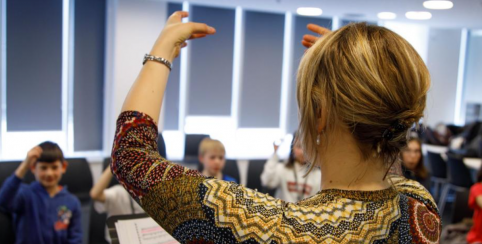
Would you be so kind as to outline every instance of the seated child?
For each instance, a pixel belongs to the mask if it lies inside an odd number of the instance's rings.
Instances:
[[[144,211],[135,200],[131,198],[131,197],[124,187],[119,184],[113,186],[108,188],[113,176],[110,167],[107,167],[104,172],[100,178],[91,190],[90,193],[91,198],[95,201],[93,206],[98,213],[102,213],[106,212],[108,217],[115,215],[120,215],[135,214],[144,213]],[[105,236],[106,240],[110,242],[110,238],[109,233],[107,227],[105,229]]]
[[[16,236],[16,243],[29,243],[36,244],[40,243],[59,244],[67,244],[82,243],[81,214],[81,207],[80,202],[75,196],[68,192],[67,188],[59,185],[59,182],[62,176],[66,171],[67,165],[62,152],[58,145],[48,141],[40,144],[29,151],[25,160],[21,163],[12,176],[6,179],[0,191],[0,209],[13,213]],[[35,176],[36,181],[28,185],[23,183],[22,180],[29,169]]]
[[[467,241],[469,244],[482,243],[482,168],[480,168],[477,175],[477,182],[471,187],[469,197],[468,206],[474,210],[473,219],[473,225],[470,231],[467,236]]]
[[[274,144],[274,152],[272,157],[266,161],[261,177],[261,182],[262,186],[271,189],[276,189],[275,197],[293,203],[314,195],[320,190],[321,184],[321,171],[315,166],[310,173],[305,176],[307,168],[309,168],[305,159],[303,150],[300,144],[297,140],[297,133],[295,133],[291,143],[291,149],[288,161],[285,163],[279,163],[279,158],[277,154],[278,145]]]
[[[202,173],[206,176],[213,177],[224,180],[224,181],[235,182],[237,183],[233,177],[223,174],[222,171],[224,168],[226,160],[225,159],[225,148],[223,144],[218,140],[214,140],[209,138],[206,138],[201,141],[199,148],[199,160],[203,167]]]

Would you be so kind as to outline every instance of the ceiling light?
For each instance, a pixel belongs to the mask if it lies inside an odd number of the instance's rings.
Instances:
[[[419,12],[415,11],[408,11],[410,12],[406,12],[405,17],[406,15],[406,18],[414,20],[426,20],[431,19],[432,15],[430,12],[426,12],[422,11]]]
[[[435,9],[437,10],[450,9],[453,7],[453,3],[451,1],[445,0],[428,0],[430,1],[425,1],[423,4],[424,7],[428,9]]]
[[[396,14],[392,12],[379,12],[381,13],[377,13],[379,14],[377,15],[379,19],[394,19],[396,18]]]
[[[313,7],[301,7],[297,9],[297,14],[307,16],[318,16],[322,14],[322,9]]]

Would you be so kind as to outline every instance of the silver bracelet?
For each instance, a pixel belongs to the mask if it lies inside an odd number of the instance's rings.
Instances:
[[[168,70],[172,70],[172,66],[171,62],[170,62],[164,58],[155,56],[149,54],[145,54],[143,62],[143,66],[147,61],[156,61],[161,63],[165,65],[170,69]]]

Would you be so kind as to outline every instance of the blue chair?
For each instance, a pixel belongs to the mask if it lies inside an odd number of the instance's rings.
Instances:
[[[433,184],[434,188],[433,193],[434,199],[438,199],[439,198],[439,194],[441,190],[447,182],[448,181],[447,176],[447,164],[443,158],[442,158],[440,153],[437,153],[428,151],[427,153],[427,157],[429,164],[431,172],[431,181]]]

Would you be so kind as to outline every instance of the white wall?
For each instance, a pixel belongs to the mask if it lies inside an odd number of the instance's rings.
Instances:
[[[467,47],[465,75],[464,88],[464,95],[462,104],[461,113],[462,117],[465,118],[466,108],[467,103],[477,103],[482,104],[482,30],[477,31],[472,31],[469,38]]]
[[[108,0],[107,10],[106,47],[107,51],[106,60],[106,90],[105,127],[104,147],[107,151],[111,149],[115,131],[115,122],[121,110],[123,102],[131,86],[135,80],[142,66],[142,61],[145,54],[149,52],[160,32],[164,26],[167,16],[167,2],[155,1],[117,0]],[[159,128],[162,129],[163,118],[160,118]]]
[[[454,123],[455,108],[457,88],[457,81],[459,60],[461,39],[461,29],[434,29],[433,27],[430,31],[430,36],[428,50],[428,56],[427,65],[430,71],[432,84],[427,98],[426,121],[428,125],[433,126],[440,122],[447,123]]]

